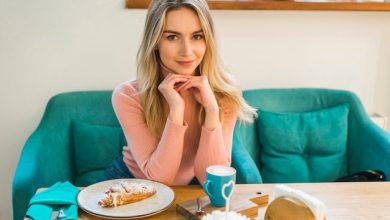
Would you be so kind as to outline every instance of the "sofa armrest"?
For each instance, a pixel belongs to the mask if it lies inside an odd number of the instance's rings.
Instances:
[[[384,172],[388,179],[390,176],[390,134],[379,127],[370,120],[363,121],[365,122],[355,124],[355,129],[350,133],[355,136],[351,138],[349,145],[352,145],[348,148],[349,154],[349,172],[351,173],[368,170],[380,170]]]
[[[250,155],[242,144],[240,140],[238,138],[234,138],[232,149],[232,165],[236,170],[237,171],[236,182],[239,183],[249,184],[262,183],[262,179],[259,171],[255,163]]]
[[[58,181],[72,180],[73,175],[71,159],[70,159],[69,153],[64,153],[61,151],[70,147],[60,145],[68,145],[68,143],[55,140],[53,136],[46,129],[38,128],[28,139],[23,148],[14,176],[12,188],[13,212],[14,220],[18,220],[23,219],[27,209],[29,201],[39,187],[48,187]]]

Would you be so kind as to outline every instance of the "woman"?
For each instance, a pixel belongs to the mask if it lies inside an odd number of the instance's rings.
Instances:
[[[229,75],[224,72],[219,61],[215,43],[213,25],[206,0],[153,0],[148,10],[143,39],[138,54],[138,73],[137,80],[123,83],[115,89],[112,99],[114,110],[123,129],[128,145],[123,150],[123,157],[118,157],[111,168],[105,171],[105,179],[132,177],[154,180],[169,185],[187,185],[196,177],[202,184],[205,178],[205,171],[208,166],[216,164],[230,166],[231,160],[232,135],[237,117],[245,121],[250,121],[256,113],[253,108],[247,105],[242,98],[240,91],[233,83]]]

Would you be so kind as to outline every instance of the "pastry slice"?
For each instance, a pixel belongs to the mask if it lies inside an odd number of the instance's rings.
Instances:
[[[143,200],[152,196],[156,193],[156,189],[151,185],[143,183],[131,183],[124,181],[120,181],[114,185],[109,188],[105,193],[105,198],[101,199],[98,203],[101,207],[114,207],[128,204],[136,202]]]

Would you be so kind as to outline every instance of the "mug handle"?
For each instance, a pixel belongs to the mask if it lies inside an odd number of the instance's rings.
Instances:
[[[233,180],[230,180],[230,181],[222,186],[221,193],[224,199],[226,200],[230,200],[231,197],[233,193],[235,185]],[[230,187],[228,186],[232,185],[232,189],[229,195],[227,197],[225,194],[225,188]]]
[[[203,188],[207,195],[213,198],[214,197],[211,193],[208,188],[209,188],[209,186],[212,182],[210,180],[206,180],[203,185]]]

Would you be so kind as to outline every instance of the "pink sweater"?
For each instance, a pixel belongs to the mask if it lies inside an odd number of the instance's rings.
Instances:
[[[148,129],[144,120],[140,96],[137,92],[137,81],[132,82],[128,81],[121,84],[114,90],[112,98],[113,107],[119,121],[123,129],[128,145],[123,148],[123,159],[128,168],[136,178],[148,179],[160,182],[169,185],[188,185],[195,175],[202,185],[205,179],[205,171],[208,166],[213,165],[223,165],[230,166],[231,162],[231,152],[233,131],[237,117],[236,113],[225,114],[224,123],[219,125],[215,130],[209,130],[200,126],[197,122],[197,118],[194,111],[196,102],[190,93],[183,94],[185,105],[184,125],[174,123],[167,119],[164,130],[160,139],[155,138]]]

